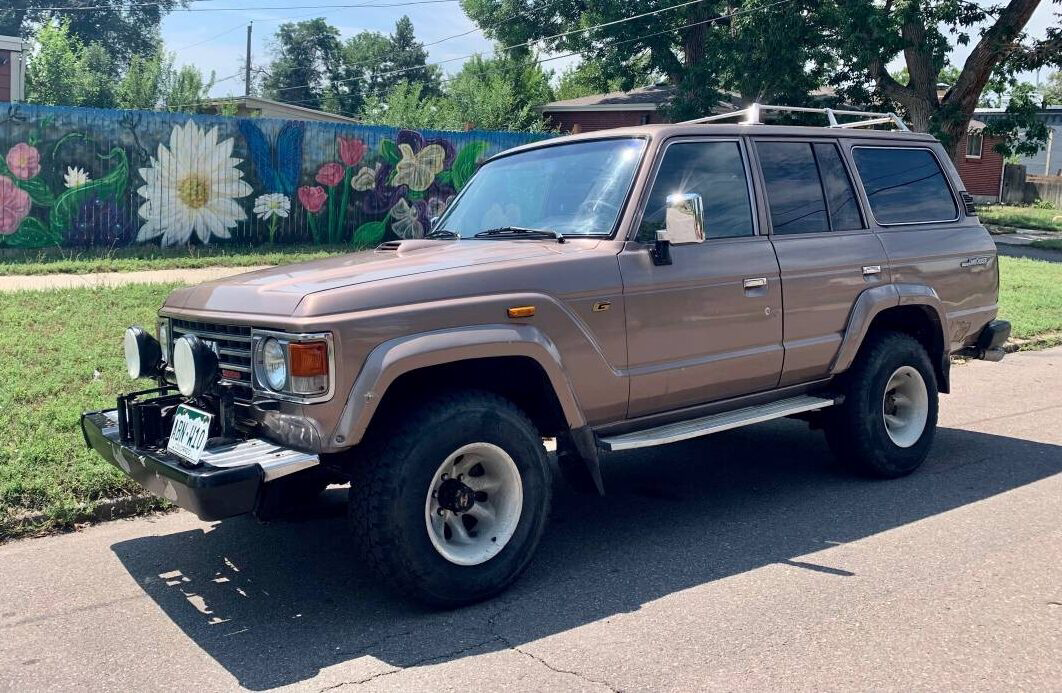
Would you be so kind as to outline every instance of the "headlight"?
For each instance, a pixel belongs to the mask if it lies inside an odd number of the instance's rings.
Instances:
[[[287,381],[287,361],[284,347],[277,339],[271,338],[265,341],[262,347],[262,361],[264,380],[269,387],[276,391],[282,391]]]
[[[256,391],[271,395],[277,398],[306,403],[322,401],[332,396],[334,373],[332,335],[328,333],[309,333],[293,334],[276,331],[256,330],[252,334],[253,366],[253,381]]]
[[[204,393],[216,379],[218,367],[217,355],[200,339],[194,335],[185,335],[174,342],[173,353],[173,365],[179,391],[186,397],[195,397]]]
[[[134,326],[128,328],[125,332],[123,340],[123,347],[127,371],[131,378],[151,377],[158,374],[162,359],[161,350],[159,342],[140,327]]]

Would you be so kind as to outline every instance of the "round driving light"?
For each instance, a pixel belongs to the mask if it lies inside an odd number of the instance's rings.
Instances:
[[[283,389],[287,381],[287,360],[284,346],[277,339],[269,338],[262,344],[262,364],[265,383],[273,390],[278,391]]]
[[[195,335],[185,335],[175,341],[173,349],[174,372],[179,390],[184,397],[195,397],[204,393],[216,379],[218,367],[217,356],[207,344]]]
[[[123,347],[127,371],[132,379],[157,375],[162,361],[161,346],[157,340],[139,327],[133,326],[126,330],[123,339]]]

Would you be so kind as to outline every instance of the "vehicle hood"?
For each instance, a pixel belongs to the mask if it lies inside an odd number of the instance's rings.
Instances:
[[[311,294],[357,285],[403,278],[426,273],[457,272],[464,268],[492,263],[552,258],[576,250],[576,244],[586,248],[588,242],[566,243],[527,241],[453,241],[411,240],[385,244],[376,250],[254,271],[173,291],[167,299],[163,309],[290,316],[305,297]]]

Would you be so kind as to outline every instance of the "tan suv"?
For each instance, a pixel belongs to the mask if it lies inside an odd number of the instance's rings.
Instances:
[[[740,125],[699,122],[632,128],[554,139],[510,150],[487,161],[424,239],[387,242],[373,252],[259,271],[172,292],[160,311],[156,337],[131,327],[123,342],[130,376],[155,379],[157,387],[119,397],[117,408],[82,416],[87,444],[146,488],[209,520],[256,511],[261,517],[316,495],[329,483],[350,481],[349,517],[365,560],[398,590],[428,603],[453,606],[485,598],[508,586],[527,565],[545,528],[552,480],[543,439],[556,438],[558,467],[578,485],[601,492],[609,452],[665,444],[779,417],[802,416],[823,427],[836,456],[864,475],[895,477],[913,472],[928,455],[937,419],[938,392],[948,393],[951,355],[999,360],[1010,325],[997,320],[997,253],[942,146],[929,135],[911,133],[892,115],[823,111],[831,127],[761,125],[755,106]],[[866,129],[890,122],[897,130]]]

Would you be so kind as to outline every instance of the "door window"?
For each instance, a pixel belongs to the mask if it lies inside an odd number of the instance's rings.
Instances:
[[[720,141],[715,142],[681,142],[668,146],[647,201],[637,239],[643,242],[652,242],[656,237],[656,232],[665,228],[666,197],[674,193],[696,193],[701,195],[704,209],[706,239],[748,236],[754,235],[753,217],[746,171],[738,141]]]
[[[829,231],[829,221],[824,193],[813,151],[810,143],[794,142],[759,142],[757,148],[765,183],[773,229],[776,234],[812,233]]]
[[[878,222],[885,224],[920,223],[939,221],[955,221],[958,216],[957,208],[941,167],[930,150],[922,148],[857,147],[852,150],[856,165],[874,215]]]
[[[817,161],[827,199],[831,228],[836,231],[853,230],[865,228],[862,217],[852,184],[842,161],[836,145],[824,143],[817,143],[812,146]]]

